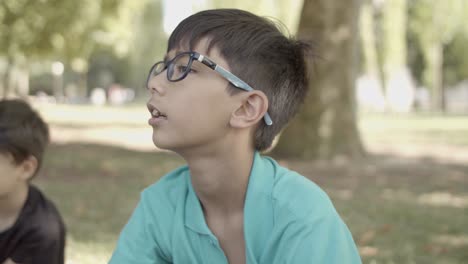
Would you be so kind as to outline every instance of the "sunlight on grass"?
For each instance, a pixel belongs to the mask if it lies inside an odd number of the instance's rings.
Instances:
[[[466,195],[460,196],[445,192],[435,192],[431,193],[423,194],[418,197],[418,201],[419,203],[424,205],[439,206],[446,206],[458,208],[468,208],[468,195]]]
[[[422,144],[427,143],[446,144],[463,145],[468,146],[468,116],[446,115],[410,114],[361,114],[359,124],[361,133],[365,141],[370,143],[376,141],[394,143],[418,143]]]
[[[112,253],[115,243],[108,243],[86,242],[87,243],[75,241],[70,235],[67,241],[67,246],[66,253],[67,259],[66,264],[103,264],[108,262]]]
[[[379,251],[378,248],[366,246],[359,248],[359,252],[362,258],[363,257],[372,257],[378,255]]]
[[[36,104],[34,106],[50,124],[59,124],[92,125],[116,125],[147,126],[147,121],[149,114],[145,104],[142,101],[141,105],[124,107],[110,106],[75,105],[47,104]]]
[[[456,247],[468,247],[468,234],[464,235],[443,235],[435,236],[433,239],[434,242],[439,243],[444,245],[448,245]]]
[[[105,128],[99,127],[88,127],[79,129],[66,127],[59,127],[52,125],[52,130],[51,137],[55,142],[68,143],[75,143],[84,142],[109,145],[124,147],[130,149],[146,151],[153,151],[157,150],[152,141],[152,131],[151,127],[147,126],[143,128],[136,128],[113,126],[106,126]]]

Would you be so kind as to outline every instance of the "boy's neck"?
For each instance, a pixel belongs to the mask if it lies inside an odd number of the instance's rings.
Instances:
[[[29,188],[29,184],[19,186],[13,191],[6,195],[0,197],[0,232],[4,231],[11,227],[16,221],[27,199],[28,195]]]
[[[186,160],[190,169],[192,185],[202,205],[205,215],[220,217],[228,217],[237,215],[243,212],[245,197],[254,156],[255,150],[248,148],[235,148],[221,150],[205,155],[192,155],[184,157]]]

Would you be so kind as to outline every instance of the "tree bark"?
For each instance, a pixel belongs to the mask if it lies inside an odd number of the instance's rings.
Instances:
[[[18,74],[16,82],[16,92],[15,90],[16,95],[22,98],[26,99],[28,96],[30,92],[30,85],[29,70],[28,66],[26,62],[25,62],[21,65],[19,65],[18,70]]]
[[[407,17],[407,0],[386,0],[384,3],[383,22],[384,40],[383,44],[384,48],[383,55],[383,67],[385,83],[385,91],[387,103],[390,110],[396,112],[410,112],[414,103],[415,91],[410,72],[407,66],[407,46],[406,39]]]
[[[386,102],[383,87],[384,87],[382,69],[379,60],[376,37],[376,23],[374,18],[375,8],[372,0],[364,0],[360,9],[360,16],[359,23],[361,43],[360,49],[362,53],[363,62],[362,60],[363,69],[362,76],[359,77],[357,96],[360,108],[360,109],[380,112],[384,112],[386,109]]]
[[[360,0],[305,0],[303,7],[298,32],[299,39],[311,39],[318,44],[317,53],[320,59],[309,60],[310,90],[304,106],[298,115],[283,133],[274,151],[275,155],[301,158],[332,157],[342,155],[355,158],[362,156],[364,152],[358,130],[355,99],[355,87],[356,71],[358,64],[357,51],[358,45],[358,21]]]
[[[3,90],[1,95],[5,98],[7,98],[10,93],[11,87],[13,85],[12,82],[13,75],[14,63],[13,57],[8,55],[7,58],[7,63],[4,76],[3,83]]]
[[[444,112],[445,108],[444,100],[443,81],[443,43],[436,41],[432,43],[428,43],[425,52],[425,56],[427,67],[425,74],[431,85],[431,100],[432,110],[436,111],[440,111]]]

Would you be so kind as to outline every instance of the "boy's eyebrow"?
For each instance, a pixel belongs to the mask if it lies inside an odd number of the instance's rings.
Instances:
[[[178,51],[170,58],[169,59],[169,55],[170,54],[166,53],[163,59],[164,62],[166,62],[173,58],[182,53],[186,52],[188,51]]]

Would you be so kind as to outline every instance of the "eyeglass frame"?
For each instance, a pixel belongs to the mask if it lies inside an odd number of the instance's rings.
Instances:
[[[196,60],[200,62],[218,73],[235,87],[241,89],[245,91],[255,91],[252,87],[238,77],[221,66],[217,64],[207,57],[197,52],[191,51],[178,53],[175,57],[168,61],[165,60],[156,62],[150,69],[147,79],[146,85],[148,89],[149,88],[148,84],[152,77],[159,75],[161,73],[165,71],[167,72],[166,75],[167,80],[171,82],[177,82],[182,80],[187,77],[187,76],[190,71],[193,61]],[[189,54],[189,60],[187,64],[187,68],[180,78],[173,80],[169,76],[168,66],[172,64],[178,57]],[[274,123],[267,111],[263,118],[266,125],[270,126]],[[153,76],[152,75],[153,72],[161,63],[165,66],[157,73]]]

